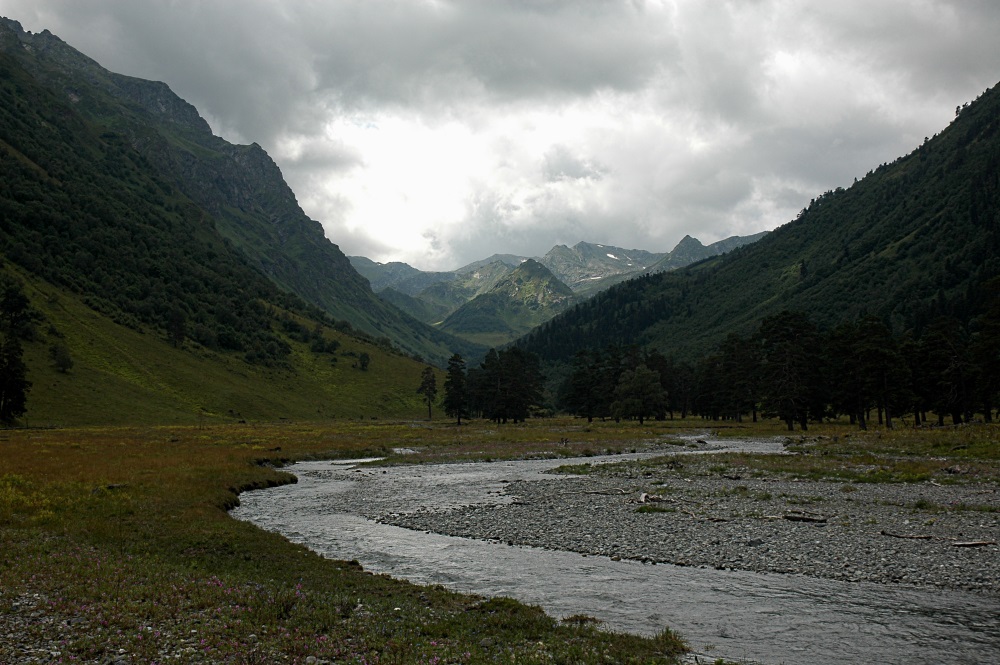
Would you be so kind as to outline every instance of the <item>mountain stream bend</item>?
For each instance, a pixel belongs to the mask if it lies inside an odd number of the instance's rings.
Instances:
[[[682,635],[703,663],[717,658],[767,664],[792,663],[822,665],[837,663],[969,663],[1000,662],[1000,598],[975,593],[732,570],[658,565],[430,533],[380,523],[370,518],[389,508],[403,514],[417,510],[445,511],[471,505],[501,506],[515,500],[504,491],[508,482],[554,478],[545,471],[566,463],[617,461],[638,455],[597,458],[400,466],[364,470],[363,460],[303,462],[287,468],[299,478],[296,484],[244,493],[234,516],[275,532],[333,559],[358,560],[366,569],[423,584],[440,584],[457,591],[488,596],[508,596],[540,606],[556,617],[584,614],[599,618],[607,629],[651,635],[667,625]],[[727,442],[725,448],[767,452],[773,444],[757,441]],[[371,510],[372,496],[380,499],[378,511]]]

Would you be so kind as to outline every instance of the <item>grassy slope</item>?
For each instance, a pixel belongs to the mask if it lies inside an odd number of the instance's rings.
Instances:
[[[334,366],[331,354],[313,354],[305,344],[287,339],[293,350],[290,370],[248,365],[237,356],[216,353],[187,342],[183,349],[175,349],[158,334],[144,334],[119,326],[82,304],[76,297],[39,280],[24,282],[33,304],[46,318],[39,326],[39,340],[26,346],[26,360],[33,385],[28,402],[27,423],[31,425],[151,424],[190,423],[225,419],[270,420],[378,417],[420,418],[426,409],[415,392],[424,365],[329,329],[325,334],[342,342]],[[67,345],[75,365],[67,374],[59,374],[48,360],[48,346],[56,341]],[[362,351],[372,358],[368,372],[352,366]],[[64,336],[62,340],[48,332],[50,325]]]

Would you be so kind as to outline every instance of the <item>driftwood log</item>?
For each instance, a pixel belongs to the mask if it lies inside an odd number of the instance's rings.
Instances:
[[[827,523],[827,517],[817,513],[813,513],[806,511],[790,511],[782,516],[783,519],[796,522],[815,523]]]

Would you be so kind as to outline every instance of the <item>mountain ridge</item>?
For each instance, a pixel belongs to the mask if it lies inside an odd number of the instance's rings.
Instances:
[[[706,246],[687,235],[670,252],[662,253],[625,249],[609,245],[581,241],[572,247],[556,244],[545,256],[533,258],[510,254],[498,254],[470,263],[450,272],[425,272],[401,262],[377,263],[365,257],[351,256],[352,265],[367,278],[381,297],[425,323],[436,324],[477,296],[484,294],[495,285],[496,280],[529,260],[542,264],[561,282],[583,299],[619,282],[651,272],[674,269],[728,251],[766,236],[767,231],[749,236],[734,236]]]

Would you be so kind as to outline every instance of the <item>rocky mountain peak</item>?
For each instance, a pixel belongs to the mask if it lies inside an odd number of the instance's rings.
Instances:
[[[700,251],[704,249],[705,245],[699,240],[689,235],[685,235],[676,245],[672,252],[681,252],[679,253],[694,251]]]

